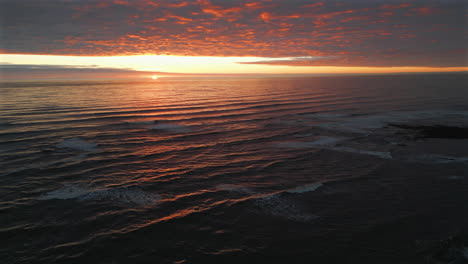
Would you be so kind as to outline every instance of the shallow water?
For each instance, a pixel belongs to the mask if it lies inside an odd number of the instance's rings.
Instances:
[[[410,131],[389,127],[390,123],[468,126],[468,94],[466,74],[438,74],[431,75],[371,76],[255,79],[161,79],[149,82],[96,81],[12,82],[0,85],[0,233],[1,239],[0,258],[9,263],[233,263],[240,262],[291,263],[357,263],[395,263],[424,260],[425,253],[414,248],[418,241],[432,241],[466,233],[466,177],[468,173],[468,143],[466,139],[415,139]]]

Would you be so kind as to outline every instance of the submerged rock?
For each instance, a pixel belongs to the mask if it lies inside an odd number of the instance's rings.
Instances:
[[[423,250],[425,257],[425,263],[432,264],[457,264],[468,263],[468,236],[455,236],[444,240],[422,243],[421,242],[419,246],[423,248]]]
[[[468,138],[468,127],[447,126],[443,125],[420,125],[400,124],[396,124],[390,123],[389,126],[396,127],[401,129],[410,130],[416,132],[416,138],[436,138],[457,139],[464,139]]]

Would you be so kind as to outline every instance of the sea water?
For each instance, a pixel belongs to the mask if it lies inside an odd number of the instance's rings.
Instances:
[[[433,247],[424,245],[467,234],[467,209],[468,142],[466,138],[421,138],[413,131],[392,127],[391,124],[401,124],[468,127],[468,94],[466,74],[434,74],[429,75],[342,76],[281,78],[163,78],[153,81],[54,81],[2,82],[0,90],[0,256],[2,263],[240,263],[398,263],[431,257]]]

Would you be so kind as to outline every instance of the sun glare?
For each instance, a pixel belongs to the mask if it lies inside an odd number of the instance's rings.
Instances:
[[[154,75],[150,77],[154,80],[158,79],[159,78],[155,75]]]

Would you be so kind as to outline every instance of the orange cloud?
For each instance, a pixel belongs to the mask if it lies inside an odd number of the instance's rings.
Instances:
[[[418,7],[420,8],[415,8],[411,10],[415,12],[418,14],[427,16],[428,15],[434,14],[438,12],[439,11],[435,8],[427,7]]]
[[[203,0],[192,1],[146,0],[125,1],[121,0],[96,0],[84,5],[72,0],[62,5],[54,5],[46,1],[38,1],[31,5],[25,4],[20,13],[6,12],[2,49],[7,53],[25,53],[103,56],[129,54],[160,54],[206,56],[242,56],[287,57],[321,55],[330,58],[319,63],[361,63],[388,64],[389,60],[378,53],[391,48],[401,48],[401,53],[418,51],[421,55],[412,57],[415,61],[411,62],[402,56],[398,57],[402,65],[426,63],[430,65],[459,65],[467,62],[461,62],[460,56],[445,52],[446,58],[432,61],[428,58],[441,55],[441,50],[459,49],[465,46],[466,27],[460,22],[465,20],[464,4],[450,4],[398,1],[383,5],[379,3],[350,0],[342,3],[323,1],[301,0],[294,1],[242,0],[237,1]],[[48,20],[38,12],[38,6],[52,14]],[[337,54],[341,54],[340,59],[330,59]],[[302,63],[309,64],[313,62],[294,62],[294,64]],[[397,64],[396,59],[391,62]]]
[[[404,3],[400,4],[389,4],[383,5],[379,8],[386,9],[395,9],[406,8],[410,6],[411,5],[407,3]]]

